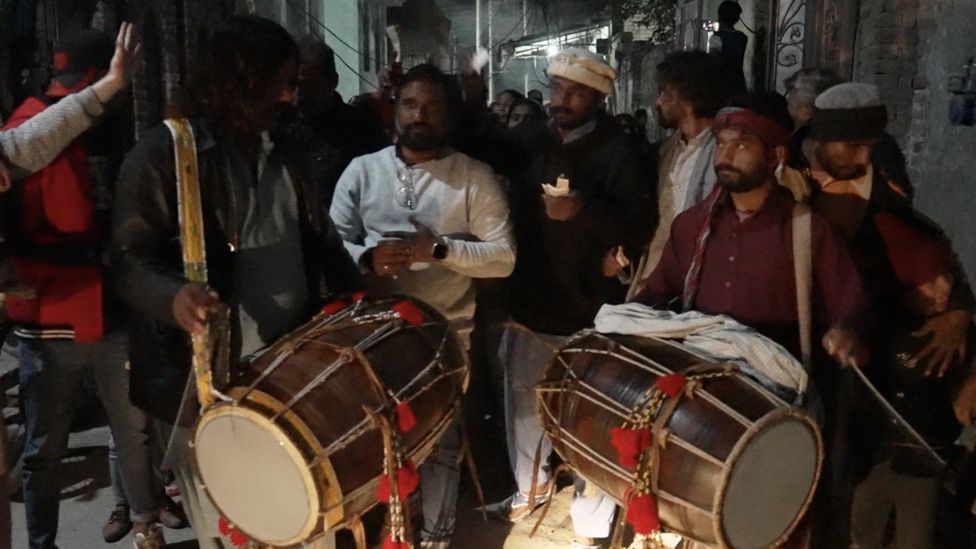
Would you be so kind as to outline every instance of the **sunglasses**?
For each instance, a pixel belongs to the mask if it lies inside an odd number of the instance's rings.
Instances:
[[[409,168],[398,170],[397,176],[399,185],[396,191],[396,201],[402,207],[412,210],[416,210],[416,196],[414,186],[413,171]]]

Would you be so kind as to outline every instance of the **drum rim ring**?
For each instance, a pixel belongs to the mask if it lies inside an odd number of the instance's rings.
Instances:
[[[722,548],[731,548],[722,515],[722,508],[729,486],[732,474],[738,461],[756,434],[772,424],[779,423],[791,418],[798,420],[809,428],[814,437],[817,450],[816,470],[811,483],[811,487],[797,515],[778,538],[771,543],[769,547],[777,547],[785,542],[804,518],[815,495],[822,471],[824,457],[824,446],[820,429],[809,413],[799,408],[791,406],[773,409],[755,422],[739,439],[724,461],[728,472],[716,493],[713,502],[713,511],[719,520],[715,521],[715,539],[719,541]]]
[[[243,526],[232,520],[212,494],[209,486],[202,474],[196,451],[191,452],[193,468],[201,482],[201,487],[218,512],[250,538],[265,543],[276,545],[290,545],[306,541],[315,530],[320,521],[322,495],[321,495],[311,469],[295,442],[285,434],[284,430],[259,411],[247,406],[246,403],[218,404],[209,408],[202,413],[194,429],[193,442],[196,449],[200,429],[208,422],[218,417],[230,414],[244,416],[262,426],[277,439],[290,458],[298,465],[305,465],[297,468],[302,479],[311,512],[302,529],[293,537],[286,540],[270,540],[254,535]],[[252,391],[248,398],[252,397],[256,391]]]

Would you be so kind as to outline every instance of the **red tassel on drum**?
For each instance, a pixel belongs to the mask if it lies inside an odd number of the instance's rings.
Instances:
[[[218,522],[218,529],[221,534],[228,537],[234,546],[243,547],[248,541],[248,537],[232,526],[225,517],[221,516]]]
[[[242,547],[246,545],[248,541],[248,539],[244,534],[237,530],[232,530],[230,536],[230,540],[233,545],[237,547]]]
[[[230,534],[232,528],[229,523],[225,517],[221,516],[218,522],[219,531],[222,535],[227,536]]]
[[[368,291],[362,290],[364,291],[359,291],[352,294],[351,299],[352,303],[357,303],[361,301],[368,295]]]
[[[384,540],[382,547],[384,549],[410,549],[410,545],[403,541],[394,541],[389,533]]]
[[[659,530],[661,526],[658,511],[657,502],[652,494],[640,494],[631,496],[628,502],[626,517],[627,522],[631,524],[636,534],[646,535]]]
[[[649,429],[632,429],[620,427],[615,427],[611,429],[611,444],[618,450],[618,462],[627,469],[631,469],[637,466],[640,454],[645,449],[651,445],[651,433]]]
[[[401,319],[414,326],[419,326],[423,324],[424,320],[424,313],[414,304],[408,300],[404,300],[391,307],[391,310],[397,313]]]
[[[415,464],[409,459],[404,459],[402,466],[398,471],[398,488],[401,499],[406,497],[413,493],[418,489],[420,480],[419,473]]]
[[[402,401],[396,407],[396,414],[397,424],[400,431],[405,433],[410,431],[417,425],[416,417],[407,401]]]
[[[398,494],[401,499],[405,498],[417,490],[419,486],[419,474],[416,467],[411,460],[404,460],[403,465],[397,470],[398,488]],[[390,498],[389,479],[385,473],[381,478],[376,493],[376,497],[379,502],[389,503]]]
[[[672,398],[676,397],[683,389],[688,380],[684,375],[675,373],[664,376],[657,379],[655,385],[661,392]]]
[[[348,303],[342,300],[338,300],[327,304],[323,307],[321,311],[324,315],[329,316],[337,313],[347,308],[349,305]]]

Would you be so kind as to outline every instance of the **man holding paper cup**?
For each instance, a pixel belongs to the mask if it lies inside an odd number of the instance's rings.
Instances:
[[[493,508],[497,515],[512,522],[524,519],[547,500],[549,472],[545,462],[552,448],[543,440],[543,461],[535,471],[533,456],[544,435],[534,411],[534,389],[555,349],[574,332],[589,327],[600,305],[623,301],[625,288],[616,277],[628,261],[626,253],[638,254],[655,226],[656,208],[652,207],[649,179],[628,139],[602,109],[617,73],[600,55],[575,47],[550,57],[547,73],[551,81],[550,128],[529,148],[527,169],[512,178],[512,202],[519,252],[511,285],[511,322],[504,332],[500,352],[505,369],[506,421],[510,461],[519,491]],[[608,537],[614,510],[614,502],[580,486],[571,510],[576,538],[574,547],[596,547],[596,539]],[[536,481],[535,497],[529,502],[534,477]]]

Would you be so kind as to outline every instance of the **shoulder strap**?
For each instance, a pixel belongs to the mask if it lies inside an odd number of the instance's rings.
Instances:
[[[811,309],[812,277],[812,249],[811,210],[809,204],[805,202],[796,202],[793,209],[792,222],[792,234],[797,306],[802,361],[805,367],[809,370],[812,350],[812,314]]]
[[[193,131],[189,121],[184,118],[170,118],[163,121],[173,136],[180,233],[185,277],[192,282],[207,283],[206,257],[201,195],[198,176],[197,153]],[[192,336],[192,361],[197,387],[197,394],[202,406],[208,406],[214,402],[212,386],[211,349],[209,333]]]

